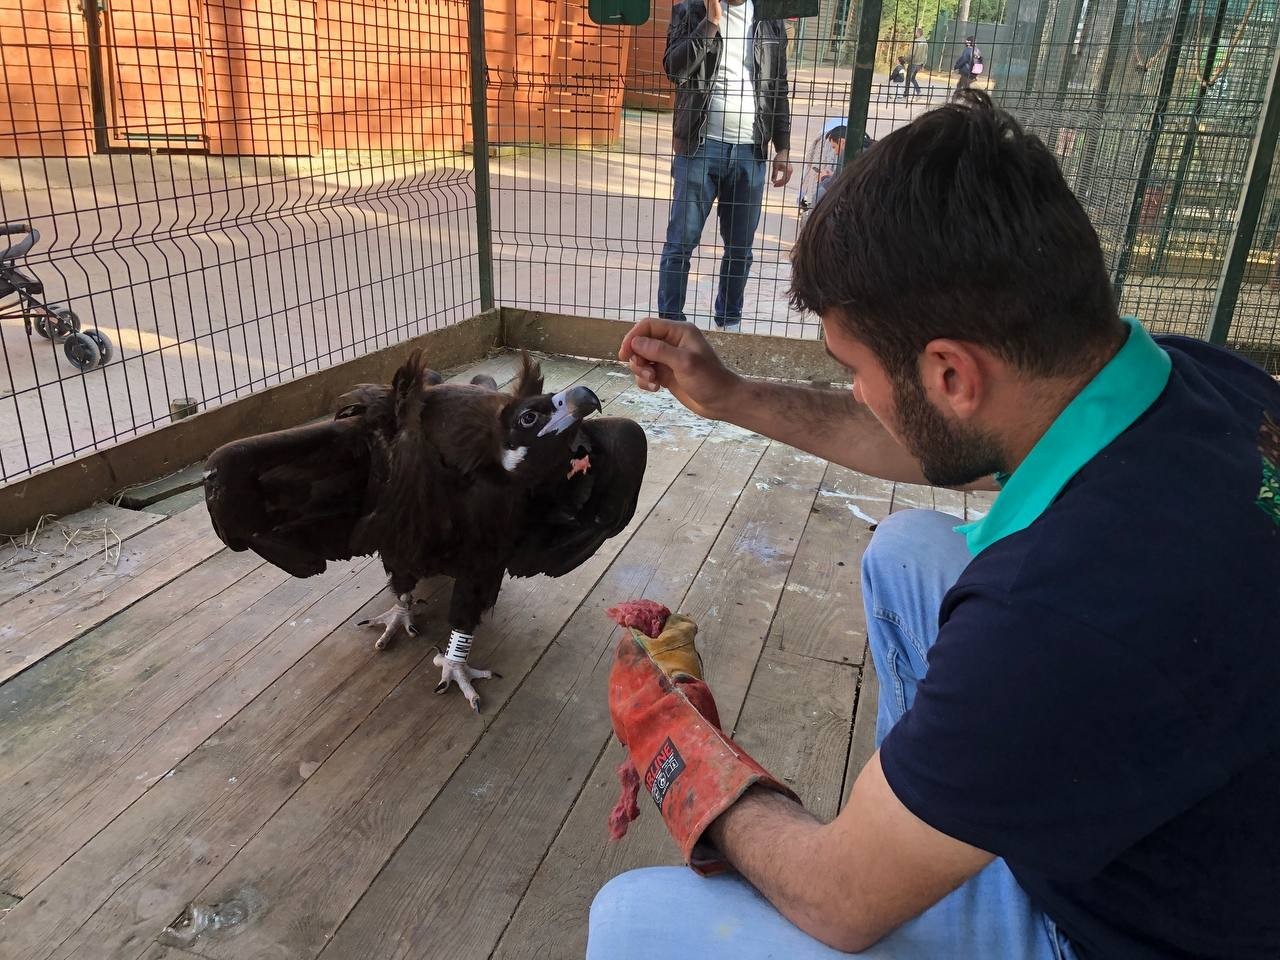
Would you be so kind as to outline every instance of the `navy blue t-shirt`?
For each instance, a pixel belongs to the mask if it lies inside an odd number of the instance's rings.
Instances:
[[[1083,958],[1280,958],[1280,498],[1280,386],[1262,371],[1225,351],[1185,338],[1156,338],[1173,359],[1168,384],[1152,406],[1078,472],[1039,519],[979,552],[946,597],[940,615],[941,629],[913,706],[888,735],[880,752],[886,779],[904,806],[941,832],[1003,857],[1034,903],[1059,925]]]

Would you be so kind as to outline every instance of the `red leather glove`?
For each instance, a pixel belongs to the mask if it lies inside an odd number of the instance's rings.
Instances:
[[[653,799],[688,865],[703,876],[721,872],[730,866],[715,850],[701,840],[707,828],[753,784],[772,789],[800,802],[794,792],[773,777],[722,732],[713,696],[702,678],[702,666],[694,641],[697,629],[693,621],[676,613],[668,618],[656,638],[632,627],[619,640],[610,677],[609,702],[614,732],[628,750],[633,774],[623,771],[624,796],[610,821],[616,836],[625,831],[625,821],[639,813],[633,803],[626,809],[627,789],[639,780]]]

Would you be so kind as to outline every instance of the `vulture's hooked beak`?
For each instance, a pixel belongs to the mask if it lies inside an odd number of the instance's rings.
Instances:
[[[539,433],[539,438],[551,434],[559,434],[574,426],[591,413],[601,411],[601,404],[597,396],[589,388],[579,385],[557,393],[551,398],[555,412]]]

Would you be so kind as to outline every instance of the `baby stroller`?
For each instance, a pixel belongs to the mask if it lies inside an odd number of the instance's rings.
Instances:
[[[833,147],[826,137],[834,129],[847,124],[847,117],[835,117],[826,119],[820,132],[810,143],[805,153],[802,167],[798,202],[802,215],[810,209],[816,197],[818,183],[822,176],[832,174],[836,171],[839,160]],[[863,149],[870,147],[875,141],[864,133],[863,140]]]
[[[32,329],[42,337],[63,344],[64,355],[79,370],[86,371],[108,363],[113,353],[113,344],[105,334],[95,328],[81,329],[81,321],[68,305],[61,303],[47,303],[41,298],[44,289],[42,283],[19,268],[18,261],[26,255],[39,240],[39,231],[27,224],[1,223],[0,237],[20,237],[17,241],[7,246],[0,246],[0,301],[16,294],[16,306],[0,312],[0,320],[11,319],[21,316],[27,336],[31,337]]]

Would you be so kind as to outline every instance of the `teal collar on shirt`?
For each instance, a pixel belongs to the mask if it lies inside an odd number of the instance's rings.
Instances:
[[[988,514],[974,522],[954,528],[965,536],[970,553],[975,556],[999,540],[1028,527],[1044,512],[1075,474],[1135,421],[1154,403],[1164,389],[1171,372],[1171,357],[1152,339],[1136,318],[1126,317],[1130,332],[1125,344],[1058,416],[1011,475],[997,475],[1002,489]]]

